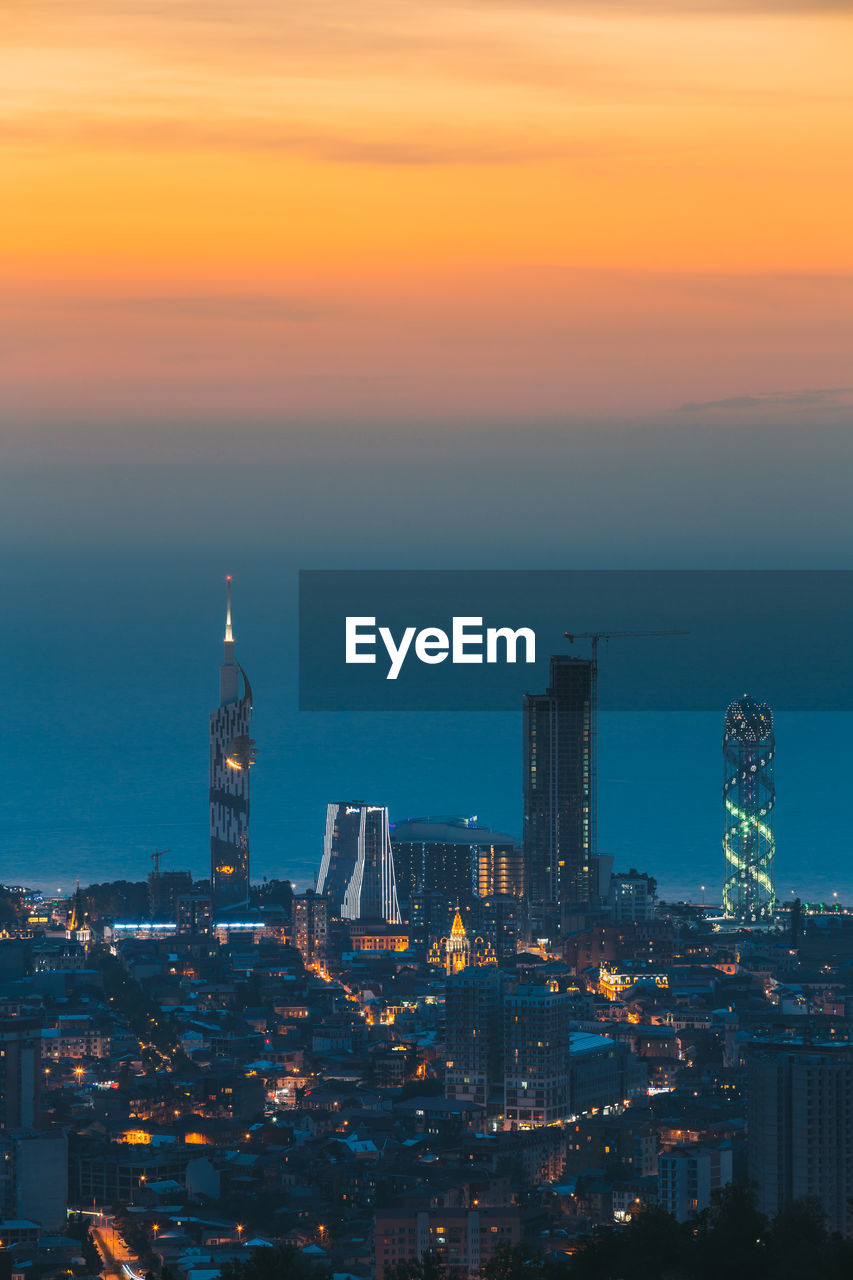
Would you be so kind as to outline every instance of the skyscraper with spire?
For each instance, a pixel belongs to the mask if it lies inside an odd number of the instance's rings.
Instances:
[[[227,597],[224,660],[220,668],[220,686],[219,707],[210,715],[210,798],[211,890],[214,912],[220,913],[247,906],[249,898],[249,824],[250,768],[254,761],[254,742],[249,735],[252,713],[252,690],[245,673],[235,659],[231,614],[231,575],[227,579]]]

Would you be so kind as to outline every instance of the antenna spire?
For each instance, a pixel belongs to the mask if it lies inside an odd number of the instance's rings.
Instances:
[[[226,620],[225,642],[233,642],[233,638],[231,616],[231,588],[232,578],[230,574],[226,576],[227,589]]]

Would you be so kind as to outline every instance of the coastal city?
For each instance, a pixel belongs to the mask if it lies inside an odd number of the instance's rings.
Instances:
[[[229,577],[218,703],[210,716],[210,877],[199,881],[160,848],[123,880],[83,885],[60,897],[26,887],[26,867],[4,868],[0,915],[0,1279],[271,1280],[310,1276],[365,1280],[718,1274],[732,1250],[747,1274],[850,1275],[853,1253],[853,915],[844,905],[777,895],[774,873],[775,738],[772,707],[745,693],[720,710],[720,879],[695,902],[665,901],[653,865],[630,866],[597,848],[596,656],[553,655],[547,690],[524,696],[518,750],[521,836],[494,831],[478,814],[391,815],[380,794],[332,800],[318,817],[315,887],[299,891],[288,878],[251,881],[250,782],[256,776],[252,686],[236,656]]]

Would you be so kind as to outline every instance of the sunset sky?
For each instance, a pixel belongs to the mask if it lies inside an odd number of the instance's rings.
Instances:
[[[853,294],[851,69],[853,23],[848,4],[695,0],[539,0],[367,0],[240,0],[12,0],[3,13],[3,152],[4,402],[17,421],[62,414],[204,417],[429,419],[670,413],[682,404],[817,393],[830,413],[846,382]]]
[[[235,575],[235,636],[257,696],[252,852],[256,874],[314,874],[326,801],[347,795],[391,806],[392,818],[427,812],[475,813],[498,829],[521,831],[520,716],[327,717],[296,712],[295,583],[298,568],[849,568],[853,319],[853,16],[849,0],[6,0],[0,15],[0,510],[6,715],[16,780],[0,801],[0,877],[145,875],[155,846],[203,874],[207,856],[207,717],[217,690],[224,574]],[[721,878],[720,714],[602,725],[601,846],[685,893]],[[779,719],[779,874],[824,876],[818,890],[853,889],[847,841],[838,838],[849,781],[853,715]],[[666,760],[666,821],[661,821],[661,760]]]

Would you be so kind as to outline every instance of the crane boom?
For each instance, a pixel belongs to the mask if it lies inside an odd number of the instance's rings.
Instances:
[[[591,639],[596,640],[600,639],[646,637],[656,637],[686,635],[690,633],[682,630],[640,630],[632,631],[625,630],[605,632],[601,631],[563,633],[571,643],[578,639]]]
[[[159,877],[160,871],[160,858],[171,851],[170,849],[156,850],[152,855],[150,855],[154,863],[155,870],[154,874]]]

